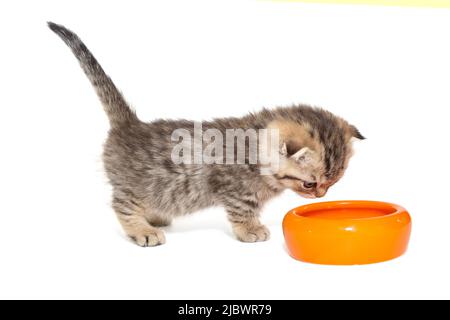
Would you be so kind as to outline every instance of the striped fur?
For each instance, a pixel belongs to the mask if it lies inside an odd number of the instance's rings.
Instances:
[[[137,121],[137,118],[134,112],[130,108],[120,92],[119,92],[114,84],[91,53],[77,35],[64,27],[48,21],[49,28],[57,34],[70,48],[79,62],[83,70],[95,89],[111,122],[111,126],[116,126],[125,123]]]
[[[221,206],[225,208],[238,240],[249,242],[263,241],[269,239],[269,230],[259,222],[259,215],[265,202],[288,188],[306,197],[320,197],[343,175],[351,154],[351,137],[363,138],[357,129],[342,119],[324,110],[301,105],[284,108],[268,109],[239,118],[224,118],[202,122],[203,130],[216,129],[225,135],[225,129],[254,129],[275,128],[280,131],[281,159],[279,170],[270,175],[260,175],[260,163],[232,165],[207,164],[174,164],[171,159],[171,152],[175,143],[170,139],[174,129],[185,129],[193,135],[194,122],[186,120],[158,120],[148,123],[140,122],[119,91],[81,40],[72,32],[60,25],[49,23],[49,27],[70,47],[97,93],[110,120],[111,129],[104,147],[103,158],[105,170],[113,189],[112,206],[127,235],[141,246],[153,246],[165,243],[164,232],[158,227],[170,224],[173,218],[211,206]],[[305,182],[309,183],[314,188],[305,188]]]

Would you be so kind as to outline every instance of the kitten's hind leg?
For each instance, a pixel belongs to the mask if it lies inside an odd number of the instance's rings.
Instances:
[[[163,232],[150,224],[146,218],[144,206],[134,199],[124,199],[115,197],[113,200],[113,207],[122,226],[128,236],[138,245],[144,247],[157,246],[165,243],[165,237]]]
[[[270,232],[260,221],[258,217],[258,213],[256,211],[257,208],[251,208],[247,206],[238,206],[234,205],[232,206],[228,205],[226,208],[228,216],[228,220],[231,222],[234,234],[236,235],[237,239],[243,242],[256,242],[265,241],[270,238]]]

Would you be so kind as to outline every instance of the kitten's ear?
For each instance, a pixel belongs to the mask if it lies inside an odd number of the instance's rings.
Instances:
[[[283,143],[283,144],[280,150],[280,154],[283,156],[288,156],[287,146],[286,143]]]
[[[351,125],[349,126],[350,130],[351,136],[360,140],[364,140],[366,139],[355,126]]]
[[[291,140],[287,141],[284,141],[280,150],[280,154],[287,157],[290,157],[300,150],[302,147],[300,143],[293,141],[289,141]]]
[[[280,150],[280,154],[285,157],[296,161],[296,162],[304,164],[304,163],[308,163],[315,159],[316,154],[315,153],[315,152],[307,147],[302,148],[290,142],[286,143],[287,142],[284,142]]]
[[[311,162],[314,158],[315,156],[315,152],[307,147],[304,147],[291,156],[290,158],[300,163],[307,163]]]

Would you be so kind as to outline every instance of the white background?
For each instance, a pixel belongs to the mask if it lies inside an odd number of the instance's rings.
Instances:
[[[450,298],[450,211],[448,205],[449,160],[450,56],[450,10],[238,1],[26,1],[2,2],[0,6],[1,51],[0,68],[1,101],[0,112],[0,298],[146,298],[150,299],[259,298],[277,299],[352,298]],[[354,123],[368,139],[357,144],[356,153],[344,178],[330,190],[326,199],[369,199],[395,202],[405,206],[413,216],[414,226],[409,252],[398,260],[370,266],[335,267],[304,264],[290,258],[284,248],[280,222],[288,209],[311,202],[287,192],[267,205],[262,218],[272,231],[271,241],[249,245],[235,241],[222,209],[212,209],[176,221],[166,232],[167,244],[156,248],[139,248],[126,239],[109,205],[111,191],[101,167],[101,148],[108,129],[107,119],[91,87],[68,48],[46,26],[47,19],[64,24],[78,33],[137,110],[140,119],[170,118],[209,119],[213,117],[240,115],[261,108],[302,102],[322,106]]]

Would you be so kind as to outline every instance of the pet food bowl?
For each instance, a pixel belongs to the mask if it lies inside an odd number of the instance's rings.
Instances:
[[[335,201],[310,204],[293,209],[286,214],[283,221],[283,231],[289,253],[294,258],[301,261],[318,264],[341,265],[356,265],[376,263],[394,259],[406,252],[411,232],[411,218],[407,211],[400,206],[384,202],[366,201]]]

